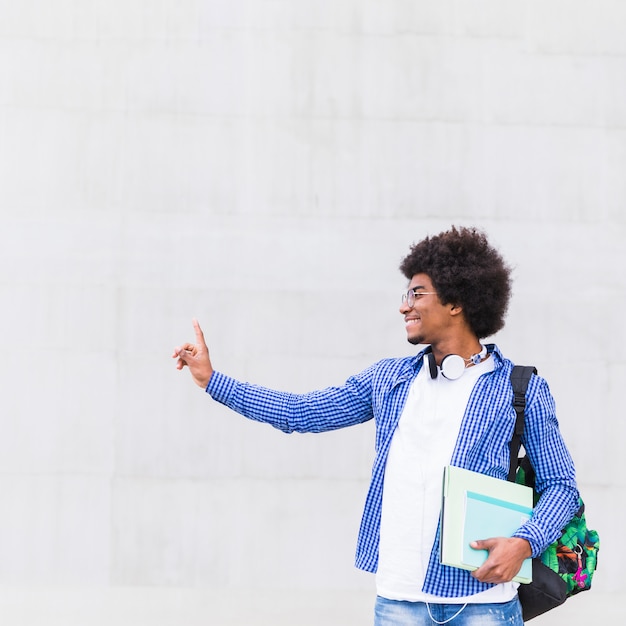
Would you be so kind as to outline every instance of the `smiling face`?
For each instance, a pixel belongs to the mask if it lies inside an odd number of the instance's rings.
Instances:
[[[409,290],[414,290],[415,298],[413,306],[409,307],[408,303],[405,299],[400,308],[400,313],[404,316],[407,339],[412,345],[423,344],[431,344],[435,345],[449,341],[454,332],[455,318],[460,312],[460,308],[452,304],[442,304],[436,292],[431,280],[428,275],[422,273],[413,275],[409,285]]]

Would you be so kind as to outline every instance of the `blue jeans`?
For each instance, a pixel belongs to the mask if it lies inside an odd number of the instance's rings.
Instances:
[[[485,604],[436,604],[430,603],[388,600],[379,596],[376,600],[375,611],[375,626],[432,626],[436,624],[449,624],[453,626],[494,626],[498,625],[517,626],[523,626],[521,606],[517,597],[509,602]]]

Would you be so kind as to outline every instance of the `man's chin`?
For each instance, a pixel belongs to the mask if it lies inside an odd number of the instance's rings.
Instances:
[[[410,336],[406,338],[408,342],[413,345],[420,345],[424,343],[424,338],[420,336],[416,337],[412,337]]]

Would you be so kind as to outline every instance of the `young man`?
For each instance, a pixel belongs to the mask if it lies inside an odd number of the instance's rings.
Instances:
[[[578,496],[573,463],[558,429],[553,400],[545,380],[533,375],[527,393],[526,421],[523,444],[536,473],[537,489],[542,494],[531,518],[511,538],[485,538],[472,546],[490,552],[484,564],[473,572],[441,565],[438,558],[442,468],[450,464],[506,480],[509,468],[509,447],[515,420],[509,376],[513,365],[494,344],[482,345],[480,340],[502,329],[510,295],[510,270],[482,232],[475,229],[453,228],[415,244],[400,266],[410,285],[400,304],[409,343],[428,345],[414,357],[384,359],[349,379],[343,385],[305,394],[290,394],[239,382],[213,369],[202,332],[195,319],[196,344],[187,343],[173,350],[178,369],[188,366],[196,383],[218,401],[249,418],[261,421],[287,432],[320,432],[362,423],[373,418],[376,423],[376,454],[358,540],[356,566],[376,574],[377,592],[375,626],[443,624],[486,626],[498,623],[523,624],[516,583],[511,582],[526,557],[539,555],[558,535],[577,509]]]

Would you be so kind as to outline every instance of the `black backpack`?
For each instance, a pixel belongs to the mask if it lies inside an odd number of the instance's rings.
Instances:
[[[584,502],[579,498],[579,508],[572,519],[562,531],[561,536],[540,555],[532,560],[532,583],[519,585],[518,594],[522,606],[523,620],[527,621],[565,602],[568,597],[589,589],[597,564],[597,555],[599,548],[599,537],[596,531],[587,529]],[[531,375],[538,373],[532,366],[514,366],[510,377],[513,390],[513,404],[517,414],[514,432],[509,445],[510,451],[510,467],[508,480],[535,488],[535,476],[534,471],[526,455],[519,457],[525,418],[526,392]],[[535,502],[539,496],[535,491]]]

